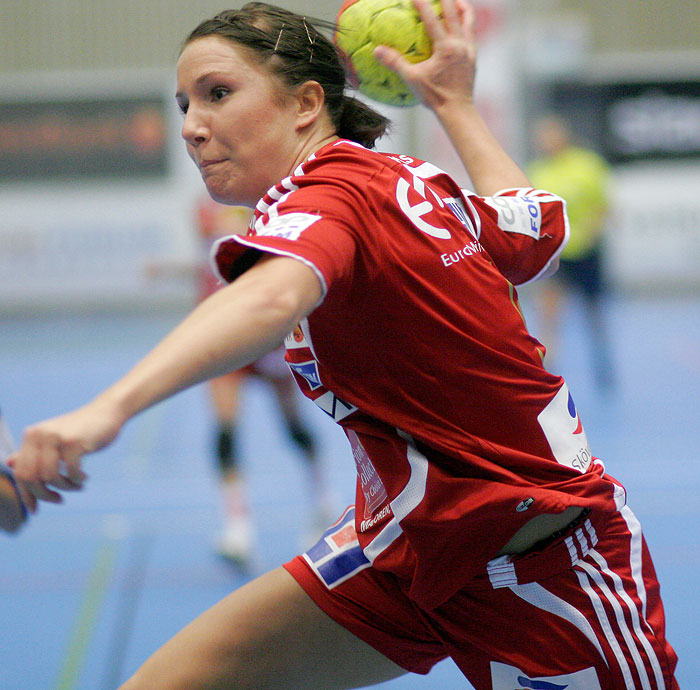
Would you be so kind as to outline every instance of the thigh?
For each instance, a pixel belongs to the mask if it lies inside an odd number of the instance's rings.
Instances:
[[[361,687],[389,680],[407,672],[324,614],[288,572],[279,568],[249,583],[214,606],[191,623],[154,654],[124,686],[121,690],[220,690],[231,689],[280,690],[305,687],[317,690]]]

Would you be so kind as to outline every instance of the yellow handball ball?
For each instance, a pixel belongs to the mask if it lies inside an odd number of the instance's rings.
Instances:
[[[373,52],[378,45],[387,45],[397,50],[410,62],[420,62],[430,57],[432,50],[431,41],[411,0],[346,0],[340,8],[336,22],[335,43],[347,56],[351,74],[360,92],[381,103],[396,106],[414,106],[419,101],[398,74],[384,66],[375,59]],[[440,0],[429,0],[437,14],[441,13]]]

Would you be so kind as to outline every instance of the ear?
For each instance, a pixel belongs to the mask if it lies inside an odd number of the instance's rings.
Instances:
[[[322,86],[316,81],[311,80],[304,83],[297,88],[295,93],[297,101],[297,125],[300,130],[316,122],[324,114],[325,97],[325,93]]]

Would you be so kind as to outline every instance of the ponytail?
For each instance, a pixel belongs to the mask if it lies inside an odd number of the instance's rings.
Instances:
[[[390,120],[353,96],[344,95],[342,109],[336,123],[337,133],[342,138],[354,141],[368,148],[374,148],[376,140],[388,132],[391,124]]]

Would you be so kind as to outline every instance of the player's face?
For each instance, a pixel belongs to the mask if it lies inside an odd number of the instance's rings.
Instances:
[[[184,48],[177,66],[177,103],[185,115],[182,130],[188,153],[198,167],[209,192],[214,199],[226,203],[253,206],[268,189],[292,172],[299,150],[295,124],[295,99],[284,88],[280,80],[250,58],[246,52],[227,40],[212,35],[192,41]]]

